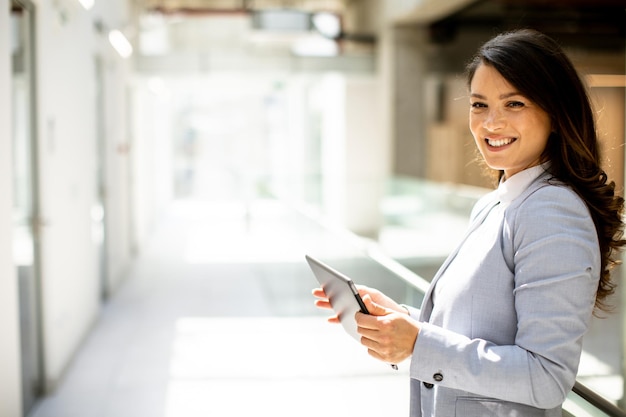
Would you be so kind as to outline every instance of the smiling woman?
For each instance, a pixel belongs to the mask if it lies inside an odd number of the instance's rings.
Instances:
[[[626,243],[622,238],[623,199],[614,193],[615,186],[600,167],[599,145],[590,104],[584,86],[566,55],[554,40],[536,31],[524,30],[501,34],[482,46],[467,70],[470,93],[470,129],[487,166],[498,172],[498,188],[480,199],[473,209],[469,229],[435,275],[419,309],[402,306],[374,288],[358,288],[369,314],[355,313],[361,341],[372,357],[392,364],[411,358],[411,416],[492,416],[515,415],[554,417],[562,415],[562,403],[574,384],[582,349],[582,336],[587,332],[593,311],[605,309],[606,298],[614,289],[609,272],[616,263],[612,253]],[[318,307],[329,308],[328,296],[320,289],[314,291]]]
[[[606,307],[604,298],[613,293],[615,285],[610,279],[610,269],[619,262],[612,258],[613,251],[621,247],[626,243],[622,238],[623,224],[621,218],[623,199],[615,195],[615,183],[608,181],[607,175],[601,168],[600,146],[596,130],[595,120],[586,88],[569,58],[557,43],[547,36],[531,30],[522,30],[500,35],[483,45],[467,68],[468,85],[471,91],[476,88],[486,66],[491,70],[491,77],[502,84],[497,88],[508,88],[522,97],[550,118],[550,132],[540,157],[540,162],[549,161],[548,172],[554,180],[562,182],[576,192],[589,209],[597,231],[602,257],[601,275],[595,305],[600,309]],[[508,178],[505,167],[491,166],[498,171],[501,180]],[[527,70],[528,63],[532,63],[533,70]],[[472,127],[472,132],[476,139],[476,133]]]
[[[506,179],[523,170],[540,164],[546,160],[543,155],[551,130],[551,121],[547,113],[533,102],[517,91],[496,69],[489,65],[481,64],[477,69],[471,83],[471,95],[470,128],[480,152],[488,166],[493,169],[503,170]]]

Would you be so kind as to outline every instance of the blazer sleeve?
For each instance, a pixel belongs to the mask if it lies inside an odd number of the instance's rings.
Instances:
[[[574,384],[582,348],[582,337],[587,330],[594,306],[600,267],[600,252],[595,227],[584,202],[569,188],[550,185],[536,190],[512,208],[510,216],[505,214],[502,235],[503,256],[512,260],[511,269],[514,273],[514,307],[517,317],[515,341],[508,345],[498,345],[486,339],[476,339],[427,323],[423,323],[415,345],[411,366],[411,377],[426,382],[502,400],[526,404],[545,409],[560,406]]]

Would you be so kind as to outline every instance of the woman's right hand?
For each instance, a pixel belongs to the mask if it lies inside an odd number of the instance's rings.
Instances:
[[[358,285],[357,288],[360,295],[363,299],[368,294],[374,303],[400,313],[407,314],[407,310],[401,306],[392,299],[376,289],[364,286]]]

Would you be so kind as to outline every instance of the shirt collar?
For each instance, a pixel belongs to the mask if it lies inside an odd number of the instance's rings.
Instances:
[[[497,189],[497,193],[499,200],[502,204],[508,205],[526,189],[527,189],[529,185],[543,173],[546,172],[549,166],[549,162],[535,166],[522,171],[514,175],[506,180],[500,183]]]

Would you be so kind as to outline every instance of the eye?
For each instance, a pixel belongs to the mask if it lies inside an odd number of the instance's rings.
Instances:
[[[521,108],[525,106],[525,105],[523,102],[519,101],[512,101],[507,103],[507,107],[514,108]]]
[[[487,106],[485,103],[479,102],[472,102],[474,103],[470,103],[471,108],[474,109],[480,109],[487,108]]]

